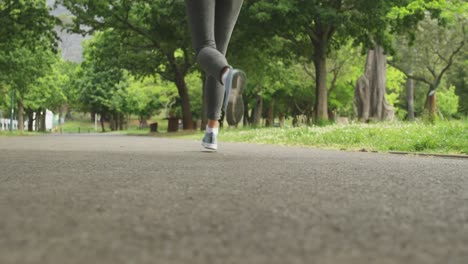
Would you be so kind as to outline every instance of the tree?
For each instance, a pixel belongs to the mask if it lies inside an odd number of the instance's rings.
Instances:
[[[23,1],[6,0],[0,2],[0,44],[0,81],[15,91],[11,93],[16,93],[18,100],[18,114],[19,130],[23,131],[23,97],[34,82],[48,70],[49,66],[52,62],[56,45],[56,35],[53,29],[57,22],[55,18],[49,15],[49,9],[44,1],[39,0]]]
[[[351,41],[345,45],[343,45],[338,49],[330,51],[327,66],[328,107],[331,118],[342,115],[349,117],[354,116],[353,105],[354,86],[363,71],[363,66],[366,59],[361,52],[361,47],[354,47]],[[313,70],[313,64],[310,68],[307,64],[304,64],[304,68],[307,74],[315,81],[315,73]]]
[[[364,74],[358,80],[355,91],[355,100],[357,111],[359,121],[367,122],[370,120],[393,120],[394,116],[394,109],[387,101],[385,97],[386,89],[386,59],[382,47],[375,47],[373,50],[369,50]]]
[[[47,72],[42,76],[36,79],[36,81],[32,83],[30,87],[23,97],[23,103],[25,111],[28,117],[28,130],[32,132],[32,128],[34,112],[36,112],[36,119],[43,119],[41,123],[45,123],[45,112],[48,109],[54,112],[61,112],[62,107],[67,104],[66,92],[71,83],[72,74],[69,70],[69,65],[56,55],[53,59],[53,63]],[[35,126],[41,131],[45,131],[45,125]]]
[[[23,120],[24,110],[24,104],[23,102],[24,98],[30,91],[39,78],[45,75],[49,70],[55,58],[55,54],[52,53],[47,46],[36,46],[33,50],[23,47],[19,47],[12,51],[0,56],[0,68],[4,68],[0,76],[0,80],[15,91],[18,104],[18,121],[19,125],[18,127],[20,131],[24,130]]]
[[[103,46],[107,43],[103,37],[103,34],[97,34],[94,38],[84,43],[84,49],[85,61],[81,64],[77,73],[77,77],[73,84],[78,91],[79,96],[77,101],[81,102],[81,109],[93,113],[99,113],[101,116],[101,124],[103,132],[105,131],[104,124],[104,118],[108,116],[111,121],[111,130],[117,129],[120,125],[118,120],[121,120],[122,109],[124,106],[124,98],[125,90],[128,85],[127,80],[128,76],[119,66],[115,64],[117,58],[108,56],[105,60],[100,54],[104,51]]]
[[[193,70],[194,62],[188,29],[186,25],[185,5],[183,0],[163,0],[109,1],[59,0],[58,2],[64,5],[75,15],[73,31],[78,32],[89,33],[111,29],[118,41],[113,43],[118,45],[118,52],[112,55],[121,57],[122,66],[137,76],[146,76],[159,74],[165,79],[176,84],[181,101],[184,129],[191,129],[193,125],[190,99],[185,78],[188,73]]]
[[[139,128],[147,128],[147,120],[151,118],[152,115],[159,113],[163,108],[166,112],[166,117],[169,117],[169,112],[176,100],[177,94],[177,89],[173,83],[168,83],[162,80],[158,77],[147,77],[139,80],[132,77],[130,80],[130,84],[127,90],[126,100],[129,107],[129,112],[138,116],[139,122]]]
[[[468,17],[462,14],[458,15],[454,14],[452,21],[445,21],[446,25],[442,27],[437,20],[427,17],[421,22],[415,37],[414,41],[418,45],[409,45],[408,41],[404,39],[401,40],[398,46],[399,53],[390,60],[389,64],[400,70],[410,79],[426,84],[428,88],[427,97],[425,107],[429,114],[430,119],[434,119],[436,112],[436,91],[440,86],[445,75],[453,65],[457,56],[461,53],[467,40],[466,30],[464,25],[468,22]],[[444,11],[450,13],[450,9]],[[413,99],[409,97],[409,102]]]
[[[454,85],[456,94],[459,96],[459,111],[460,115],[468,115],[468,49],[465,48],[457,58],[453,66],[449,72],[448,71],[447,81],[449,85]]]

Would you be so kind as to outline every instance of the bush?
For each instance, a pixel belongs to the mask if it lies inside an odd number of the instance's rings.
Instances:
[[[458,112],[459,102],[459,98],[460,97],[455,94],[455,86],[451,86],[447,89],[443,89],[437,92],[437,106],[440,113],[445,117],[452,117]]]

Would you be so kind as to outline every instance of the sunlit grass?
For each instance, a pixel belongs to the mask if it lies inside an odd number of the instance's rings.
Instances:
[[[272,144],[292,146],[306,146],[329,149],[380,151],[397,151],[414,152],[464,154],[468,154],[468,122],[454,121],[450,122],[439,122],[435,124],[427,124],[420,122],[409,123],[399,122],[372,124],[333,125],[322,127],[313,126],[309,127],[263,128],[253,129],[226,129],[221,132],[219,138],[219,142],[239,142],[263,144]],[[180,136],[182,138],[201,139],[202,132],[193,134]]]

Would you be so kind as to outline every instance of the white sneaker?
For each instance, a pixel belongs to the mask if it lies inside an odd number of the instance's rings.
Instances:
[[[243,71],[231,68],[228,72],[225,83],[225,95],[223,105],[223,107],[228,124],[232,126],[236,126],[242,119],[244,112],[244,104],[242,94],[244,88],[246,84],[246,75]]]
[[[217,145],[217,135],[211,132],[206,132],[204,137],[202,140],[202,146],[206,148],[207,149],[213,150],[217,150],[218,146]]]

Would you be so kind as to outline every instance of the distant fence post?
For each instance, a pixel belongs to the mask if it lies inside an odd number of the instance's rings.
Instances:
[[[12,89],[11,94],[11,105],[10,122],[10,131],[13,131],[13,124],[14,108],[14,89]]]

